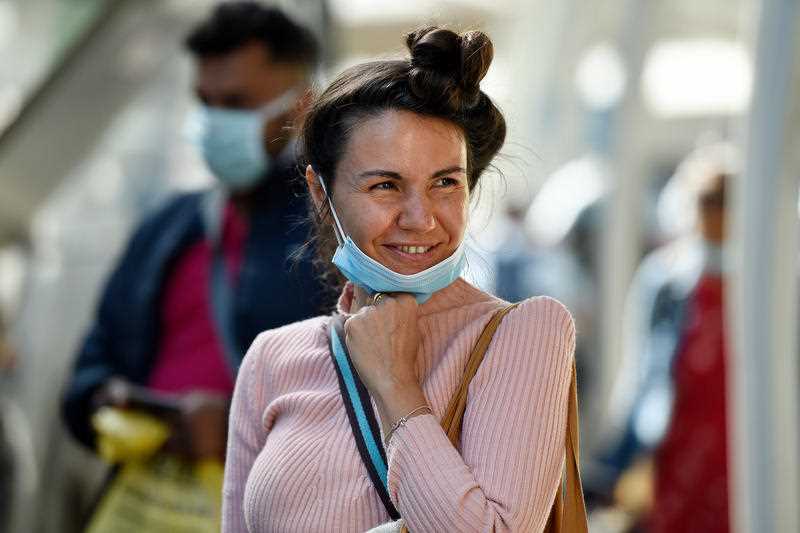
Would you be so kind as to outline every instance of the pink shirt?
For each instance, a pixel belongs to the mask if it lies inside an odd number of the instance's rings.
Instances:
[[[414,417],[394,434],[387,451],[389,493],[411,532],[541,531],[546,522],[562,472],[568,394],[575,343],[575,329],[569,312],[555,300],[542,297],[527,300],[505,317],[470,388],[459,450],[453,447],[438,423],[460,380],[468,354],[491,315],[506,304],[459,279],[420,307],[419,323],[421,339],[417,368],[433,414]],[[240,370],[232,405],[223,496],[223,532],[362,532],[390,520],[370,480],[356,448],[340,393],[328,346],[329,317],[321,316],[262,333],[251,347]],[[351,294],[346,290],[340,302],[340,309],[349,309]]]
[[[234,380],[213,319],[210,297],[210,280],[212,249],[209,242],[204,239],[187,248],[178,258],[166,281],[161,307],[161,340],[153,369],[150,375],[148,385],[153,390],[169,393],[183,393],[193,390],[201,390],[229,395],[233,392]],[[248,231],[246,219],[228,202],[224,211],[222,248],[231,284],[235,286],[242,260],[244,245]]]

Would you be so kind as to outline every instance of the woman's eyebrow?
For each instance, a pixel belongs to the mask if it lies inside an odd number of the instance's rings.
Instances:
[[[396,180],[402,180],[403,178],[400,173],[394,171],[379,169],[374,169],[362,172],[358,174],[358,178],[377,177],[383,177]],[[430,178],[433,179],[443,176],[455,173],[466,173],[466,170],[462,167],[457,165],[442,169],[432,174]]]
[[[466,174],[466,170],[460,166],[453,166],[438,171],[434,173],[431,177],[433,179],[455,173],[462,173]]]
[[[375,169],[362,172],[358,174],[358,178],[377,177],[384,177],[397,180],[402,180],[402,176],[398,173],[393,171],[379,169]]]

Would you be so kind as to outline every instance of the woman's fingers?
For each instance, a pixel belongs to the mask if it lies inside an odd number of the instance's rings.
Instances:
[[[345,340],[356,368],[369,389],[373,390],[382,384],[415,379],[415,364],[419,341],[419,335],[417,321],[417,302],[410,294],[392,293],[374,299],[376,303],[363,307],[345,322]]]

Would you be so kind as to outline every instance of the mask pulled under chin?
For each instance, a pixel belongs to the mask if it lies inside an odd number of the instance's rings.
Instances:
[[[460,276],[466,261],[464,240],[450,257],[427,269],[414,274],[406,275],[395,272],[371,258],[357,246],[350,236],[346,236],[322,176],[317,173],[317,178],[329,205],[334,222],[334,231],[339,244],[331,261],[348,280],[371,294],[379,292],[391,292],[408,293],[414,296],[419,305],[426,302],[437,291],[449,286]]]
[[[460,276],[466,262],[465,245],[463,241],[451,256],[427,269],[414,274],[406,275],[395,272],[371,258],[358,248],[349,235],[337,248],[332,261],[347,279],[366,290],[370,295],[379,292],[390,292],[408,293],[414,296],[419,304],[425,303],[434,293],[450,285]]]
[[[322,176],[317,173],[317,178],[328,202],[335,225],[334,230],[339,244],[331,261],[348,280],[366,290],[370,295],[379,292],[392,292],[407,293],[413,295],[419,304],[425,303],[435,292],[452,284],[462,273],[466,260],[464,240],[450,257],[429,268],[414,274],[406,275],[397,273],[371,258],[357,246],[350,236],[346,236],[333,204]]]

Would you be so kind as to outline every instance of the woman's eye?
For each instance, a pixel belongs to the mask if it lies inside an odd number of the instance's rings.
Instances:
[[[443,177],[438,179],[435,183],[436,186],[441,187],[448,187],[456,185],[459,183],[456,179],[448,177]]]
[[[369,190],[391,190],[395,189],[395,185],[393,182],[389,181],[384,181],[386,182],[381,182],[371,186]]]

